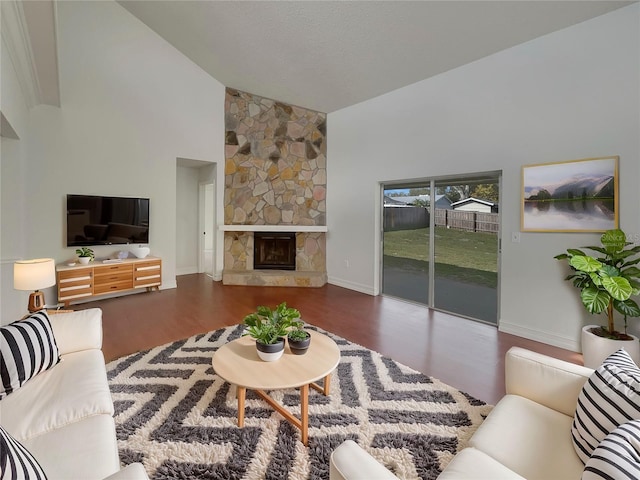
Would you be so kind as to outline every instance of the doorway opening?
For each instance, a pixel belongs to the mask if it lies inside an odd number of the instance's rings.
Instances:
[[[423,304],[436,309],[496,325],[499,317],[498,306],[500,215],[499,211],[500,171],[389,184],[382,184],[383,207],[382,258],[382,294],[388,295]]]

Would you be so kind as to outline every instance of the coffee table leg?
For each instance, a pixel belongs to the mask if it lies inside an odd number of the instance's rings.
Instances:
[[[304,385],[300,387],[301,407],[301,440],[305,447],[308,443],[308,401],[309,385]]]
[[[238,427],[244,427],[244,414],[245,404],[246,388],[238,386],[237,389],[238,411],[237,416]]]
[[[331,377],[331,373],[329,374],[323,378],[323,385],[321,386],[316,383],[313,383],[309,384],[310,386],[319,392],[327,396],[329,395],[330,391]]]
[[[324,376],[323,387],[323,394],[326,396],[328,396],[330,392],[331,374],[330,374],[325,377]]]

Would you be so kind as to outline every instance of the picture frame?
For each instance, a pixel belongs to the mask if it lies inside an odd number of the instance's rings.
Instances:
[[[603,232],[610,229],[618,228],[619,220],[618,168],[619,156],[609,156],[540,164],[526,165],[522,167],[521,214],[521,231],[538,232]]]

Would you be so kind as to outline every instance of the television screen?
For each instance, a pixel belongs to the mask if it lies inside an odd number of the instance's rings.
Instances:
[[[125,244],[146,244],[149,240],[149,198],[112,197],[68,194],[66,200],[67,222],[67,246],[83,246]]]

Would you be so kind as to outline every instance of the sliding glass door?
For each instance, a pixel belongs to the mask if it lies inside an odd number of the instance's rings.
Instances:
[[[430,188],[428,184],[410,187],[386,189],[384,193],[383,244],[383,294],[394,296],[424,304],[429,304],[427,287],[429,283],[429,231],[429,221],[430,217],[428,206]]]
[[[500,218],[499,213],[499,189],[500,174],[495,173],[460,176],[383,187],[384,198],[382,292],[388,295],[424,304],[434,308],[497,325],[498,313],[498,282]]]

